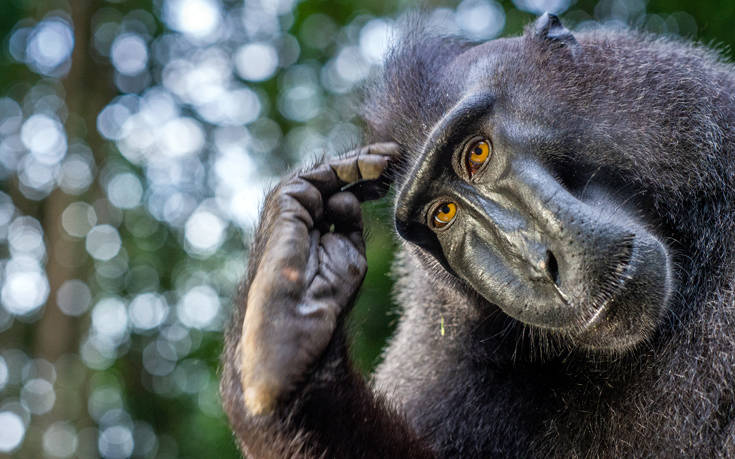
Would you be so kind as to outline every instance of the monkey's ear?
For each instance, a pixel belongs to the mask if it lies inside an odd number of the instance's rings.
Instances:
[[[541,41],[557,43],[567,47],[574,53],[578,45],[577,41],[571,32],[563,26],[557,15],[546,12],[536,20],[532,27],[531,33],[534,38]]]

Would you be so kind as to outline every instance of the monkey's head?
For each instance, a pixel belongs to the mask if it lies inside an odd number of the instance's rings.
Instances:
[[[405,162],[396,181],[395,224],[399,237],[430,266],[441,266],[455,289],[464,290],[469,298],[479,296],[480,307],[496,307],[513,319],[585,350],[624,351],[652,336],[666,313],[678,274],[674,272],[669,238],[689,236],[686,201],[709,191],[704,177],[717,175],[707,137],[717,131],[710,113],[696,105],[703,91],[696,81],[697,59],[667,55],[666,43],[631,33],[599,32],[573,35],[548,13],[537,20],[522,36],[479,44],[410,34],[389,59],[380,82],[370,96],[368,122],[376,137],[398,141],[405,151]],[[705,53],[692,47],[693,56]]]

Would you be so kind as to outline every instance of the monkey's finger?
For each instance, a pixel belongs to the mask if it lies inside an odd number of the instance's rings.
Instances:
[[[377,180],[387,167],[391,159],[389,156],[366,154],[355,155],[329,161],[329,164],[339,179],[342,185],[350,184],[362,180]]]
[[[348,191],[356,195],[361,202],[378,199],[384,196],[387,192],[390,186],[389,174],[386,173],[390,166],[392,158],[387,156],[371,155],[366,154],[358,157],[342,159],[340,163],[333,163],[332,167],[337,169],[337,174],[341,176],[341,181],[346,184],[341,188],[341,191]]]
[[[299,177],[296,177],[283,185],[279,192],[279,201],[278,205],[282,217],[294,216],[302,221],[310,229],[314,227],[315,223],[321,220],[323,215],[323,202],[322,193],[310,182]]]
[[[344,306],[350,304],[363,281],[367,268],[367,263],[364,253],[346,235],[338,233],[325,233],[320,239],[319,262],[320,269],[316,279],[324,280],[324,283],[315,283],[308,287],[307,296],[313,299],[315,303],[330,304],[337,304],[340,313]]]
[[[393,163],[397,161],[401,154],[399,145],[393,142],[384,142],[367,145],[347,154],[344,159],[357,159],[351,164],[342,165],[342,178],[346,183],[341,189],[355,194],[361,202],[382,198],[387,192],[391,183],[391,174],[387,173]]]
[[[400,147],[397,143],[393,142],[379,142],[377,143],[370,144],[361,148],[361,152],[365,154],[372,154],[389,156],[397,160],[401,153]]]
[[[339,192],[328,199],[326,206],[325,216],[330,222],[334,224],[334,229],[336,233],[344,234],[354,245],[363,255],[365,250],[365,245],[362,233],[363,229],[362,211],[360,206],[360,202],[354,194],[349,192]]]
[[[389,185],[389,181],[384,174],[390,163],[396,160],[400,153],[398,145],[390,142],[368,145],[352,151],[341,157],[328,160],[324,164],[299,174],[301,178],[307,180],[319,189],[324,195],[330,195],[342,188],[353,186],[356,182],[360,185],[350,192],[359,191],[355,193],[364,200],[375,199],[384,195]]]
[[[304,270],[308,268],[307,264],[312,258],[313,233],[318,230],[319,223],[323,220],[324,208],[322,194],[308,181],[295,177],[280,185],[268,198],[267,210],[264,217],[269,230],[256,275],[250,286],[251,296],[259,298],[265,304],[282,302],[284,298],[297,297],[303,293],[304,285]],[[255,288],[257,284],[268,288]]]
[[[323,195],[327,196],[337,192],[342,185],[338,177],[328,163],[324,163],[314,168],[299,174],[299,176],[310,183],[318,189]]]

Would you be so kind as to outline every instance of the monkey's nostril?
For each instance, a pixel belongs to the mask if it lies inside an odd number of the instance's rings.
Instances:
[[[547,272],[551,280],[559,287],[559,272],[558,263],[554,255],[551,251],[547,250],[546,253],[546,259],[545,264]]]

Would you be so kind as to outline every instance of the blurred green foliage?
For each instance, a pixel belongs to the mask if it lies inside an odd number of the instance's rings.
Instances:
[[[377,68],[398,15],[414,4],[379,0],[4,0],[0,26],[3,38],[0,62],[0,451],[21,458],[52,457],[239,457],[217,396],[218,371],[222,329],[247,261],[248,243],[263,194],[287,170],[361,144],[362,134],[354,91]],[[665,0],[466,0],[424,2],[438,25],[478,40],[519,33],[541,10],[557,11],[572,29],[611,23],[695,39],[728,51],[735,39],[731,24],[735,3]],[[367,375],[377,364],[398,312],[391,300],[390,267],[395,246],[388,200],[365,205],[369,272],[351,319],[355,364]]]

